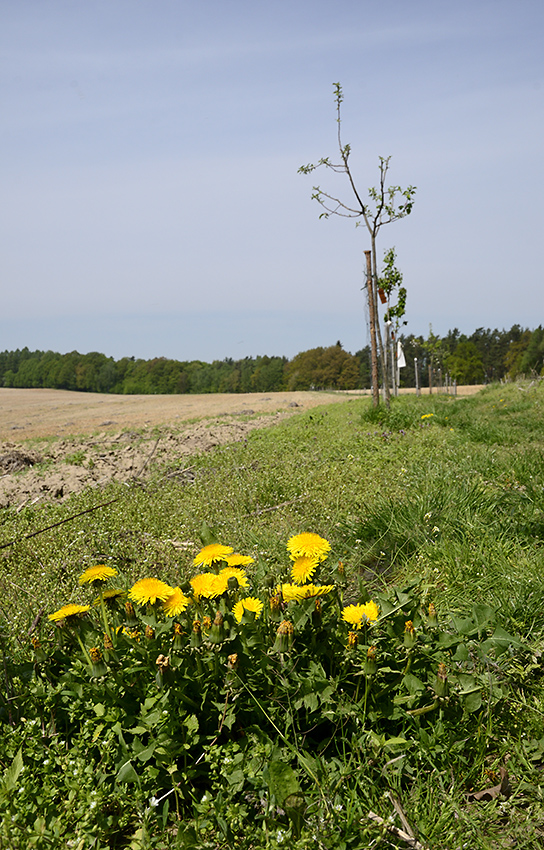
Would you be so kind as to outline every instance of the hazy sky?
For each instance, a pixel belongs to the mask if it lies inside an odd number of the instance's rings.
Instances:
[[[311,196],[314,182],[349,200],[349,188],[343,177],[320,171],[309,177],[296,174],[300,165],[337,154],[333,82],[344,86],[343,140],[352,146],[352,164],[361,192],[377,182],[379,156],[391,156],[391,183],[418,186],[413,215],[381,230],[379,253],[394,245],[408,292],[406,333],[444,333],[455,326],[468,334],[478,327],[536,326],[544,321],[543,227],[544,53],[544,3],[540,0],[335,0],[273,0],[0,0],[0,136],[2,184],[0,265],[2,284],[0,349],[103,350],[107,355],[209,360],[262,354],[291,356],[301,350],[340,341],[352,352],[368,342],[362,288],[367,233],[346,219],[319,220],[320,209]]]

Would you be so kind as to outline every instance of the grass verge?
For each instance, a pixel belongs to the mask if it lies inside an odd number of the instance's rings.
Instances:
[[[3,809],[0,837],[6,847],[306,847],[341,848],[409,846],[390,826],[410,831],[424,848],[541,848],[544,834],[541,775],[544,754],[541,575],[544,522],[544,427],[541,385],[497,387],[458,401],[442,396],[394,399],[391,411],[374,411],[365,399],[317,409],[154,475],[152,479],[79,494],[67,503],[2,513],[3,562],[0,580],[5,692],[0,729]],[[232,614],[236,589],[171,620],[149,607],[139,613],[139,628],[154,631],[152,639],[120,638],[99,677],[86,653],[103,639],[100,616],[62,633],[45,616],[66,604],[88,605],[91,597],[77,576],[97,562],[117,570],[116,581],[126,589],[147,575],[189,591],[203,526],[255,561],[248,569],[252,591],[267,607],[261,620],[238,624]],[[322,594],[281,604],[281,614],[296,630],[294,645],[273,651],[280,623],[271,601],[278,586],[290,579],[286,540],[308,530],[330,541],[331,553],[314,574]],[[190,647],[191,622],[220,611],[227,624],[227,637]],[[379,621],[350,624],[343,611],[374,600],[380,609]],[[173,681],[160,680],[156,658],[171,658]],[[177,655],[170,636],[175,621],[188,637]],[[105,621],[105,632],[128,626],[122,610]],[[29,535],[79,514],[43,534]]]

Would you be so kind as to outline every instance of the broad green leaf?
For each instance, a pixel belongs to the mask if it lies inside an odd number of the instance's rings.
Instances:
[[[153,756],[155,752],[156,746],[155,742],[152,742],[149,746],[137,753],[137,758],[142,762],[147,762]]]
[[[480,690],[480,687],[477,683],[475,678],[470,674],[466,674],[460,673],[457,675],[457,679],[461,688],[460,694],[465,694],[470,693],[476,690]]]
[[[233,790],[240,791],[242,790],[245,780],[245,773],[243,769],[237,768],[227,775],[226,779],[229,786],[233,787]]]
[[[407,745],[408,741],[404,738],[400,737],[393,737],[386,739],[383,743],[384,748],[402,747]]]
[[[138,776],[133,766],[131,761],[129,760],[122,765],[117,774],[116,779],[117,783],[129,783],[138,782]]]
[[[481,631],[486,628],[495,616],[495,612],[494,609],[487,605],[483,604],[475,604],[472,609],[474,620],[478,627],[479,631]]]
[[[147,728],[141,725],[137,725],[127,730],[129,734],[140,735],[146,733],[149,731]]]
[[[470,635],[474,633],[478,630],[472,618],[461,618],[452,616],[453,625],[456,631],[460,634],[466,636]]]
[[[454,655],[452,656],[452,660],[460,662],[464,662],[468,660],[470,656],[469,651],[467,646],[463,643],[464,644],[459,644]]]
[[[479,689],[464,695],[460,695],[461,702],[467,712],[471,713],[477,711],[481,707],[482,701],[481,690]]]
[[[183,721],[184,725],[189,733],[192,734],[198,732],[199,726],[199,722],[197,716],[193,714],[187,716]]]
[[[7,791],[10,791],[14,789],[17,783],[18,778],[23,769],[22,747],[20,748],[16,754],[11,764],[4,773],[4,786]]]
[[[517,648],[521,648],[525,645],[521,641],[508,633],[502,628],[502,627],[497,626],[490,638],[486,641],[486,645],[490,644],[495,647],[498,653],[508,650],[510,646]]]
[[[397,589],[396,594],[399,604],[403,607],[409,606],[413,601],[411,595],[402,591]]]
[[[294,771],[290,765],[278,760],[273,760],[268,765],[268,779],[269,789],[276,799],[281,807],[288,796],[300,794],[300,787]]]
[[[457,645],[459,642],[459,634],[454,635],[447,632],[440,632],[438,638],[438,643],[440,647],[444,648],[448,648]]]
[[[304,821],[304,814],[306,809],[306,805],[304,797],[300,792],[295,794],[291,794],[283,801],[283,807],[291,822],[293,831],[296,838],[299,838],[301,833]]]
[[[406,688],[411,695],[414,695],[421,692],[425,690],[425,684],[419,679],[415,675],[408,673],[403,678],[403,683]]]
[[[304,704],[307,709],[312,712],[318,708],[319,702],[317,697],[315,693],[311,693],[306,695],[303,699]]]

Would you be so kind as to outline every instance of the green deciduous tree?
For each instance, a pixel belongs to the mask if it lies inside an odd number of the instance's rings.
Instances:
[[[285,367],[285,373],[288,390],[325,389],[356,389],[359,385],[359,362],[357,357],[343,350],[341,343],[326,348],[320,347],[297,354]]]

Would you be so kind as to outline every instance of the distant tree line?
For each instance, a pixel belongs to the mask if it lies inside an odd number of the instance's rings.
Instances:
[[[370,346],[365,347],[354,355],[345,352],[339,340],[336,345],[316,348],[297,354],[294,358],[261,356],[235,360],[228,358],[210,363],[199,361],[180,361],[164,358],[146,360],[127,357],[117,360],[97,352],[81,354],[76,351],[65,354],[48,351],[31,351],[27,348],[0,353],[0,387],[51,388],[102,393],[145,394],[268,392],[286,390],[331,389],[343,390],[370,387]],[[400,370],[401,386],[415,386],[415,358],[417,358],[420,386],[428,386],[430,377],[435,385],[448,375],[459,384],[471,384],[513,379],[521,375],[544,374],[544,330],[541,326],[532,331],[515,325],[508,331],[479,328],[469,337],[455,329],[442,338],[430,332],[427,339],[410,335],[400,337],[407,365]]]

